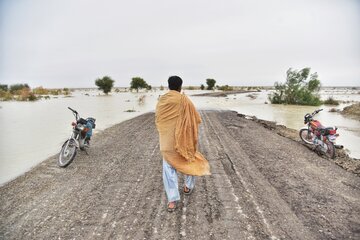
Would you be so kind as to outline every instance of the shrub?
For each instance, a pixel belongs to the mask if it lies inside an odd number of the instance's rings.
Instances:
[[[41,86],[33,89],[33,93],[39,95],[47,95],[49,94],[49,90],[44,88]]]
[[[6,92],[8,91],[8,85],[2,84],[0,84],[0,90],[2,90]]]
[[[10,92],[2,90],[1,88],[0,91],[0,100],[4,101],[8,101],[13,100],[13,96]]]
[[[66,96],[71,94],[71,90],[67,88],[63,88],[62,93],[62,94]]]
[[[334,99],[333,97],[330,97],[322,103],[326,104],[324,105],[339,105],[339,101]]]
[[[35,94],[34,93],[30,92],[28,96],[28,100],[31,101],[35,101],[39,99],[35,96]]]
[[[224,91],[233,91],[233,87],[226,85],[222,86],[219,86],[218,89]]]
[[[26,88],[22,88],[24,89],[20,90],[20,94],[19,95],[18,100],[23,101],[27,101],[29,99],[30,93],[30,89]]]

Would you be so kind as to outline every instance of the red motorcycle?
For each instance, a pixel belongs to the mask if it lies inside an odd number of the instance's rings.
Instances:
[[[312,114],[307,113],[304,117],[304,122],[307,126],[300,129],[299,133],[301,140],[308,144],[315,145],[315,151],[323,154],[329,158],[334,159],[335,157],[335,148],[339,146],[336,145],[336,138],[340,135],[337,132],[337,127],[325,127],[317,120],[313,118],[316,114],[324,109],[315,110]]]

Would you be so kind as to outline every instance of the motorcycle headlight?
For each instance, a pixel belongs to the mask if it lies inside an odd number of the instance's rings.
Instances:
[[[77,126],[77,130],[78,129],[81,131],[83,131],[85,127],[81,124],[78,124]]]

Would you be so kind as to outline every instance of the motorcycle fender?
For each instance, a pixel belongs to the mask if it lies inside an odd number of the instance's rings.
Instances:
[[[307,130],[308,130],[308,127],[302,127],[300,130],[300,131],[304,129]]]
[[[70,137],[67,142],[66,140],[62,146],[63,147],[66,143],[72,139],[75,143],[76,144],[76,148],[79,148],[79,143],[75,138],[71,137]]]

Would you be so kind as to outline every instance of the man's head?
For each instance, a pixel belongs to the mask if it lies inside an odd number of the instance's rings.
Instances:
[[[168,86],[170,90],[175,90],[180,92],[181,91],[181,87],[183,82],[181,78],[177,76],[171,76],[170,78],[169,76],[168,82]]]

